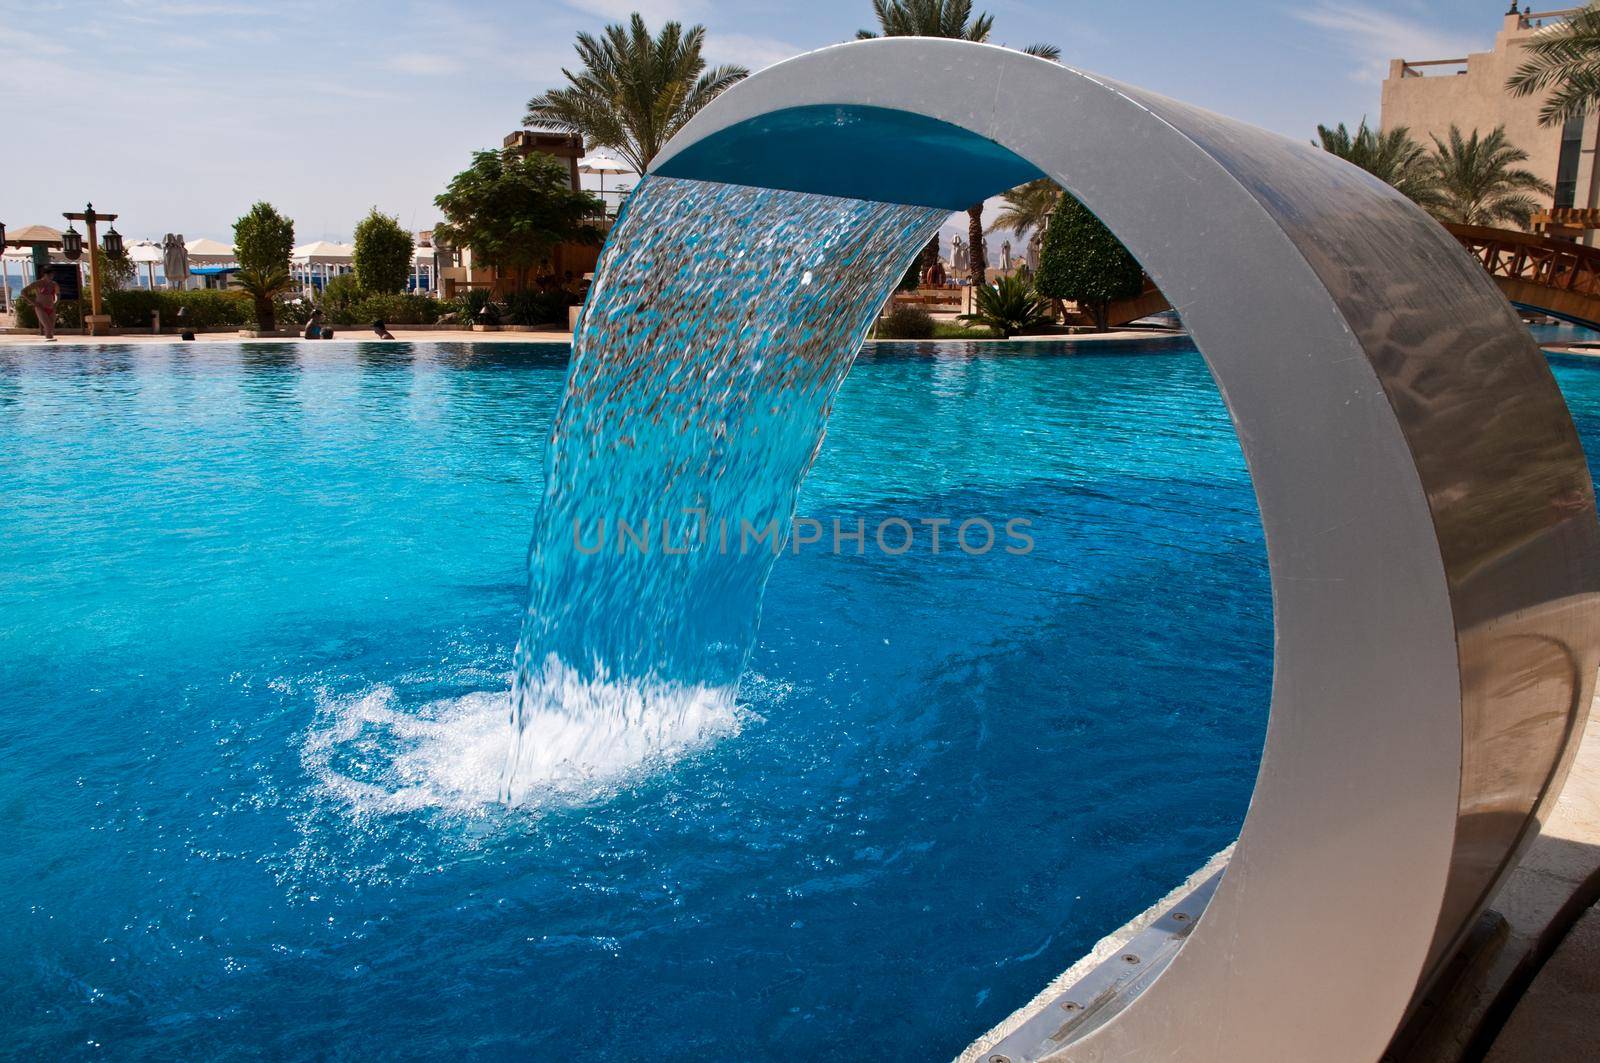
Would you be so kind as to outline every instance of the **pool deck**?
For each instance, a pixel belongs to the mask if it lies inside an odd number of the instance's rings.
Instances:
[[[1542,830],[1490,902],[1458,960],[1439,981],[1392,1044],[1382,1063],[1459,1063],[1485,1059],[1490,1063],[1522,1063],[1600,1058],[1600,830],[1600,700],[1591,705],[1591,719],[1560,798]],[[1171,893],[1096,944],[1091,952],[1054,980],[1032,1000],[974,1042],[958,1058],[958,1063],[986,1063],[995,1043],[1047,1007],[1103,961],[1120,953],[1125,945],[1227,861],[1226,849]]]

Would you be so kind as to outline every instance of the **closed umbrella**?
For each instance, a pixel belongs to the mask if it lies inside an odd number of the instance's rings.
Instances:
[[[169,288],[180,288],[186,286],[189,273],[189,261],[183,235],[167,233],[162,240],[163,268]]]

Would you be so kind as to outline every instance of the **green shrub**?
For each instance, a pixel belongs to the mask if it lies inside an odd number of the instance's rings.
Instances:
[[[74,329],[82,327],[83,307],[82,302],[75,300],[62,300],[57,303],[56,329]],[[39,327],[38,319],[30,303],[18,301],[16,305],[18,326],[22,328],[35,329]]]
[[[345,314],[352,305],[360,301],[366,294],[362,289],[356,276],[352,272],[331,277],[318,296],[316,303],[330,322],[335,322]]]
[[[978,326],[966,326],[936,321],[933,339],[971,340],[978,339],[992,339],[1001,338],[999,334],[990,328]]]
[[[389,325],[435,324],[444,311],[444,305],[437,300],[427,296],[403,294],[369,295],[342,307],[338,315],[330,318],[330,323],[347,327],[365,327],[375,320],[382,320]]]
[[[969,315],[962,315],[963,319],[996,330],[1004,339],[1023,332],[1038,330],[1053,323],[1047,305],[1023,275],[1001,277],[997,284],[979,286],[975,294],[976,312]]]
[[[369,326],[373,320],[382,320],[391,325],[435,324],[449,307],[430,296],[400,293],[392,294],[373,293],[362,288],[355,274],[343,274],[330,279],[315,305],[323,311],[325,324],[347,328]],[[304,313],[309,315],[309,306]]]
[[[577,301],[575,296],[563,289],[547,290],[526,290],[514,293],[506,300],[507,317],[508,323],[521,326],[532,326],[551,323],[566,324],[568,308]]]
[[[314,305],[308,300],[296,297],[278,301],[274,310],[279,327],[298,331],[306,324]]]
[[[177,324],[177,312],[180,307],[188,307],[188,323],[195,328],[230,327],[247,327],[255,322],[253,303],[247,295],[239,292],[218,290],[168,291],[158,290],[128,289],[104,293],[102,306],[116,328],[146,329],[151,323],[151,311],[159,310],[163,328],[171,328]]]
[[[464,291],[455,301],[455,310],[461,322],[469,325],[476,322],[478,313],[485,306],[493,302],[493,295],[488,289],[472,288]]]
[[[878,320],[876,338],[883,339],[931,339],[934,335],[935,323],[930,313],[921,307],[913,306],[894,306]]]

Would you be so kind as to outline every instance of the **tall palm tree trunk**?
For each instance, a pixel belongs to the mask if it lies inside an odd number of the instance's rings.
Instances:
[[[983,220],[984,203],[980,202],[968,208],[969,224],[968,242],[969,276],[973,285],[980,285],[985,282],[987,262]]]
[[[919,286],[921,281],[940,260],[940,235],[936,233],[930,240],[919,257],[918,266]]]

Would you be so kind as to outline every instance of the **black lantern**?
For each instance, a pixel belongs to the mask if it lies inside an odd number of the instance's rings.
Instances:
[[[4,223],[0,223],[0,254],[3,254],[6,244],[6,231]]]
[[[83,245],[82,237],[69,222],[69,228],[62,236],[62,247],[64,256],[69,260],[76,261],[81,257]]]
[[[107,256],[114,259],[122,257],[125,251],[123,238],[112,225],[103,238],[103,248]]]

